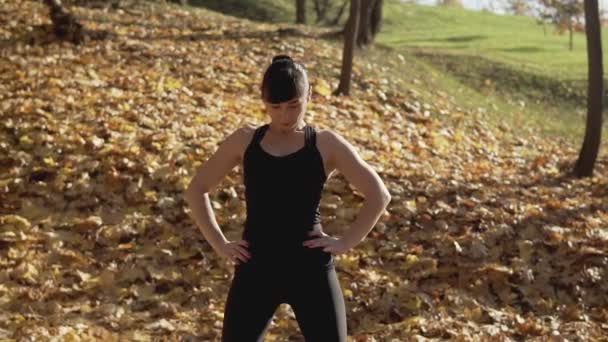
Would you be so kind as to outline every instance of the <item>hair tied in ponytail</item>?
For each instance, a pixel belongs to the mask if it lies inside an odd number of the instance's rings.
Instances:
[[[272,58],[272,63],[280,62],[285,61],[289,62],[293,62],[292,58],[290,56],[286,55],[277,55]]]

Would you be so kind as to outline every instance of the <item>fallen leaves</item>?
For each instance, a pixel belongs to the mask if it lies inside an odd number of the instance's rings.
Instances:
[[[175,6],[140,4],[120,14],[73,7],[85,25],[101,30],[113,30],[118,36],[103,42],[91,42],[77,47],[39,39],[30,44],[26,31],[47,21],[43,4],[29,1],[10,3],[11,23],[0,32],[9,41],[0,60],[0,275],[0,336],[5,339],[48,335],[61,340],[151,341],[159,337],[212,340],[219,338],[223,308],[232,269],[218,258],[193,223],[182,195],[196,167],[214,152],[222,138],[245,123],[260,125],[266,119],[256,85],[271,54],[289,52],[308,66],[314,92],[307,116],[316,127],[332,129],[346,137],[386,183],[394,199],[366,240],[337,260],[352,336],[356,341],[446,338],[457,340],[534,338],[539,336],[594,337],[605,335],[608,237],[606,230],[606,163],[600,159],[596,179],[576,180],[563,176],[576,151],[564,143],[519,135],[517,127],[491,127],[477,113],[462,113],[439,91],[435,103],[425,103],[417,91],[396,89],[392,80],[376,76],[373,62],[355,67],[353,97],[330,96],[340,47],[321,40],[277,35],[274,26],[243,21],[202,10],[185,11]],[[341,234],[356,217],[364,197],[339,173],[327,180],[320,208],[329,233]],[[239,237],[245,217],[242,171],[239,167],[210,196],[220,226],[229,237]],[[298,332],[286,310],[279,310],[268,336],[281,337]]]

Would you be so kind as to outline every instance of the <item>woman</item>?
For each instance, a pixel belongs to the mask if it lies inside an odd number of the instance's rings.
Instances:
[[[345,253],[362,241],[373,227],[390,201],[390,195],[377,173],[358,155],[353,146],[338,134],[328,130],[316,130],[303,120],[307,105],[311,98],[311,89],[305,68],[286,55],[275,56],[265,72],[261,87],[261,95],[271,122],[257,127],[242,127],[234,131],[222,142],[218,149],[197,171],[185,195],[194,218],[205,238],[220,256],[235,261],[235,271],[225,305],[222,334],[222,341],[262,341],[276,309],[282,303],[290,304],[306,342],[346,341],[347,329],[344,300],[335,269],[334,255]],[[320,223],[319,204],[324,183],[338,169],[365,197],[365,202],[352,226],[339,238],[325,234]],[[225,238],[217,224],[207,194],[232,168],[242,162],[243,166],[247,216],[241,240],[231,242]]]

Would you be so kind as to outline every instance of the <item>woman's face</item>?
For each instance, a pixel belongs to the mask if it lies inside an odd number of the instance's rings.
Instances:
[[[306,108],[311,96],[311,88],[309,87],[308,95],[307,93],[297,98],[294,98],[288,101],[277,103],[272,103],[264,101],[266,112],[271,118],[274,125],[283,129],[289,129],[297,127],[297,124],[302,121]]]

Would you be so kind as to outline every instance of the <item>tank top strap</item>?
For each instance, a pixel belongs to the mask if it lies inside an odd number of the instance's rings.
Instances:
[[[255,130],[253,139],[252,143],[255,145],[259,145],[259,144],[261,140],[264,135],[265,132],[269,127],[268,123],[260,126]]]
[[[313,127],[306,124],[305,129],[305,143],[308,148],[314,148],[316,144],[316,133]]]

